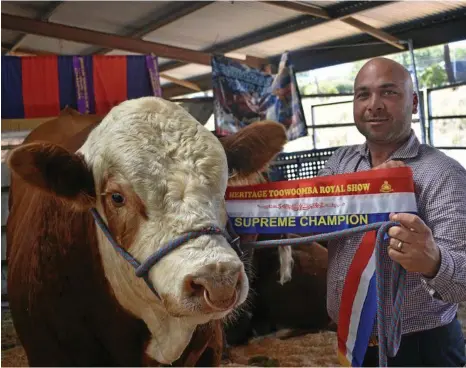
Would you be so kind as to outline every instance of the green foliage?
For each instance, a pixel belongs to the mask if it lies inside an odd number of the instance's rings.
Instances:
[[[420,88],[424,88],[435,87],[441,86],[447,84],[448,80],[447,74],[444,68],[438,63],[426,68],[421,75],[419,79],[420,84]]]
[[[353,93],[353,83],[350,81],[342,80],[344,81],[337,81],[335,87],[338,91],[338,93],[345,94],[349,93]]]

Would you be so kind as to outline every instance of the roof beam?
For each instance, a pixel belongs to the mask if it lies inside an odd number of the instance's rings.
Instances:
[[[215,46],[204,49],[203,52],[218,53],[226,53],[250,46],[262,42],[266,41],[291,33],[327,22],[329,20],[308,15],[304,15],[250,33],[215,45]],[[350,1],[348,2],[341,2],[326,8],[327,13],[333,18],[337,18],[347,16],[366,10],[382,6],[394,2],[392,1]],[[170,62],[160,65],[160,71],[168,71],[186,65],[186,63],[174,62]]]
[[[311,6],[297,2],[289,1],[260,1],[263,3],[281,7],[291,10],[294,10],[306,14],[320,18],[327,19],[331,19],[331,17],[325,9],[315,6]]]
[[[405,50],[405,46],[400,43],[400,40],[384,31],[371,26],[350,16],[344,16],[336,18],[331,17],[326,10],[315,5],[310,6],[293,1],[261,1],[264,3],[289,9],[329,20],[338,20],[354,27],[361,31],[366,33],[401,50]]]
[[[405,50],[405,46],[401,44],[399,39],[382,30],[373,27],[352,17],[348,17],[341,19],[341,21],[358,29],[374,37],[395,47],[401,50]]]
[[[100,46],[105,48],[120,49],[145,54],[154,54],[158,56],[182,61],[192,63],[207,65],[211,65],[211,54],[205,52],[176,47],[154,42],[152,42],[100,32],[48,22],[40,21],[24,17],[16,16],[2,13],[1,18],[1,25],[2,29],[8,29],[33,34]],[[257,58],[253,58],[248,60],[235,59],[238,61],[254,67],[262,67],[257,64]]]
[[[167,9],[158,10],[147,17],[150,21],[135,31],[123,35],[125,36],[135,38],[141,38],[154,31],[174,22],[207,6],[213,3],[213,1],[177,1],[169,4]],[[94,50],[90,50],[88,54],[104,54],[112,50],[108,48],[102,48]]]

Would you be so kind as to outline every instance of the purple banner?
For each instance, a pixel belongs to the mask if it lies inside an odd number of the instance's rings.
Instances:
[[[87,114],[90,112],[89,101],[89,82],[87,77],[85,68],[84,63],[84,58],[79,56],[73,56],[73,65],[75,77],[76,85],[77,101],[77,105],[78,111],[82,114]]]
[[[151,83],[154,96],[161,97],[162,93],[160,84],[160,80],[159,76],[158,67],[157,57],[152,55],[146,55],[146,64],[149,72],[150,80]]]

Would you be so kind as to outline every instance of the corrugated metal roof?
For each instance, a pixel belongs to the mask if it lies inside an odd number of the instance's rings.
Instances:
[[[404,2],[398,2],[391,4],[384,5],[378,8],[368,10],[353,16],[357,19],[377,28],[383,28],[397,24],[407,22],[412,20],[419,19],[451,10],[458,9],[465,6],[466,2],[462,1],[408,1]]]
[[[292,50],[301,48],[350,36],[363,33],[353,27],[339,21],[335,20],[299,31],[295,32],[247,47],[235,51],[239,52],[263,57],[280,54],[288,50]]]
[[[89,3],[85,1],[68,1],[63,5],[48,19],[52,22],[103,32],[110,33],[124,34],[140,27],[147,21],[148,14],[154,14],[159,11],[170,3],[166,1],[140,1],[136,2],[120,1],[93,1]]]
[[[145,40],[163,43],[195,50],[200,50],[205,49],[214,45],[246,34],[251,32],[277,23],[283,21],[293,19],[303,14],[298,12],[258,2],[232,2],[220,1],[208,6],[184,17],[145,36]]]

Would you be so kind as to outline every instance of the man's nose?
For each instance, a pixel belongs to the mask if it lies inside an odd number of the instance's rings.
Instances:
[[[379,95],[377,94],[372,94],[369,100],[368,110],[373,111],[379,111],[383,109],[384,107],[383,102]]]

